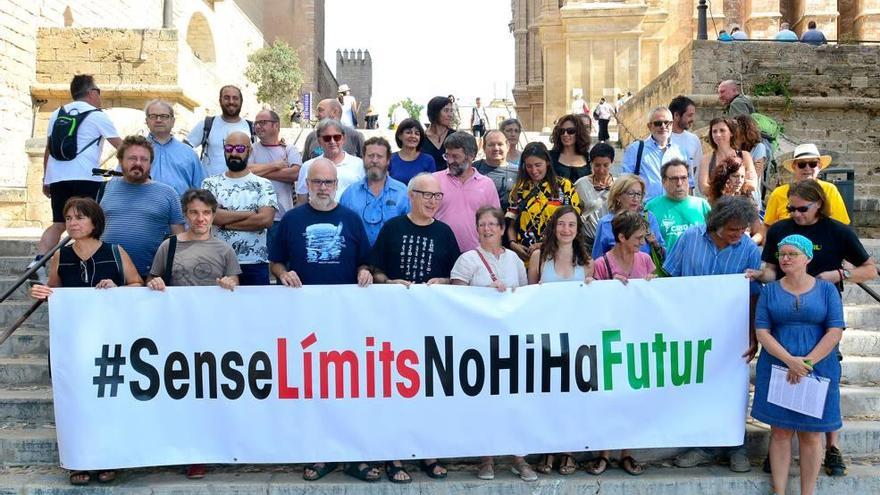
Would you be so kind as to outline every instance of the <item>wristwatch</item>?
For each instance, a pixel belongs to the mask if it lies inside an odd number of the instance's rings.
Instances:
[[[851,275],[851,271],[846,269],[843,269],[842,272],[843,276],[843,280],[847,280],[849,279]]]

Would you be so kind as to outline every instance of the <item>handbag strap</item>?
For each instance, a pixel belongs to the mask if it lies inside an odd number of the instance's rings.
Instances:
[[[177,244],[177,235],[171,234],[168,239],[169,243],[166,259],[165,268],[163,276],[163,280],[167,286],[172,286],[172,280],[173,266]]]
[[[609,279],[613,279],[613,272],[612,268],[608,259],[608,253],[602,256],[605,265],[608,272]]]
[[[497,277],[485,257],[479,249],[474,249],[480,258],[489,273],[492,281],[495,282],[498,280]]]

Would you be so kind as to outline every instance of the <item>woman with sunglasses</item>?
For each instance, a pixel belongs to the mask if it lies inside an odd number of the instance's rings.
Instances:
[[[809,179],[816,180],[824,192],[829,210],[829,217],[848,225],[850,221],[845,204],[842,197],[834,184],[818,179],[819,171],[828,167],[833,159],[829,156],[820,154],[815,144],[807,143],[796,147],[792,158],[783,163],[784,168],[792,173],[792,182],[800,181]],[[788,204],[787,200],[790,184],[784,184],[774,189],[768,199],[764,222],[768,227],[780,220],[789,218],[789,214],[786,208]]]
[[[734,120],[727,118],[719,117],[710,121],[709,134],[706,138],[713,152],[704,156],[698,172],[698,179],[699,189],[704,196],[710,187],[709,179],[717,163],[730,156],[736,156],[742,160],[745,168],[746,176],[745,190],[749,193],[755,192],[757,185],[757,177],[751,155],[748,151],[739,150],[736,146],[736,124]]]
[[[745,177],[745,168],[741,159],[735,156],[731,156],[722,160],[714,169],[711,176],[709,190],[705,192],[707,200],[712,207],[722,196],[742,196],[751,200],[760,214],[760,209],[755,201],[754,195],[747,192]],[[749,228],[749,232],[753,241],[759,245],[763,244],[765,229],[762,221],[759,217]]]
[[[841,377],[841,366],[835,354],[845,326],[842,303],[833,284],[810,275],[808,268],[814,256],[814,241],[794,233],[783,238],[773,245],[768,244],[765,249],[774,249],[778,265],[784,274],[781,279],[767,285],[758,299],[755,317],[756,336],[763,348],[757,363],[752,417],[771,426],[769,453],[774,493],[786,494],[791,458],[791,439],[797,434],[800,456],[800,493],[813,495],[822,459],[822,432],[833,432],[841,427],[839,382]],[[803,380],[828,379],[828,388],[821,417],[816,417],[798,412],[770,403],[768,396],[774,367],[784,370],[786,382],[796,384]]]
[[[579,198],[571,182],[567,179],[556,176],[548,150],[543,143],[535,142],[528,144],[522,152],[517,181],[510,193],[510,206],[506,215],[511,221],[507,231],[511,249],[518,254],[526,264],[534,251],[540,248],[542,235],[548,220],[557,208],[564,205],[570,205],[578,209]]]
[[[54,254],[49,264],[47,285],[35,285],[30,288],[30,296],[36,299],[45,300],[52,295],[52,287],[93,287],[99,289],[105,289],[123,286],[142,286],[143,282],[129,256],[121,246],[104,243],[100,239],[104,229],[105,221],[104,213],[98,203],[89,198],[73,197],[66,202],[63,209],[66,231],[74,242],[62,248]],[[72,471],[69,476],[69,482],[73,485],[87,485],[92,479],[93,473],[86,471]],[[102,483],[108,483],[116,479],[116,472],[112,470],[101,470],[96,473],[97,480]]]
[[[429,154],[421,152],[424,140],[425,132],[423,126],[417,119],[407,118],[400,123],[395,132],[395,141],[400,150],[392,154],[389,169],[389,176],[407,185],[411,179],[420,173],[425,172],[432,173],[436,171],[436,164],[433,157]]]
[[[616,238],[613,234],[612,221],[617,214],[627,211],[637,212],[647,221],[649,228],[645,238],[645,242],[639,250],[651,255],[652,249],[658,254],[661,260],[665,255],[665,243],[656,217],[650,212],[644,210],[643,200],[645,196],[646,186],[642,177],[626,174],[616,180],[612,185],[608,195],[607,205],[609,213],[600,218],[596,230],[596,237],[592,252],[592,258],[597,259],[610,250],[616,243]]]
[[[577,115],[569,114],[560,118],[553,130],[550,140],[553,146],[550,154],[554,171],[556,176],[567,179],[573,183],[582,177],[590,175],[591,169],[589,160],[590,138],[588,129]]]

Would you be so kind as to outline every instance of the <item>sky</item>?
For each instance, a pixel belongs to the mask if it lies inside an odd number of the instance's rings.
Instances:
[[[514,38],[508,27],[511,17],[511,0],[326,0],[325,21],[325,58],[335,74],[335,53],[337,49],[369,49],[373,63],[373,85],[372,104],[385,124],[389,105],[407,97],[424,106],[432,96],[454,94],[461,105],[472,105],[475,97],[480,96],[484,103],[493,98],[510,97],[514,76]]]

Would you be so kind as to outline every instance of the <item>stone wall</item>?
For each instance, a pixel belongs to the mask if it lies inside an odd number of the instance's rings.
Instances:
[[[373,79],[372,78],[372,60],[368,50],[336,50],[336,78],[339,84],[348,84],[351,89],[351,95],[355,97],[359,105],[358,120],[359,126],[362,126],[371,101]]]
[[[766,82],[773,76],[783,76],[792,95],[789,102],[782,96],[753,97],[758,110],[780,121],[785,126],[785,135],[795,143],[812,142],[834,157],[835,164],[854,169],[856,174],[856,204],[857,218],[864,222],[879,223],[880,169],[877,160],[880,146],[880,45],[826,45],[818,47],[797,43],[721,43],[710,41],[695,41],[679,56],[679,61],[626,103],[620,114],[623,126],[629,129],[645,129],[645,113],[656,105],[666,105],[676,94],[686,94],[698,103],[696,129],[702,128],[713,118],[722,114],[723,109],[717,98],[717,85],[722,79],[740,80],[746,94],[750,94],[755,86]],[[621,138],[627,144],[633,137],[622,131]]]

